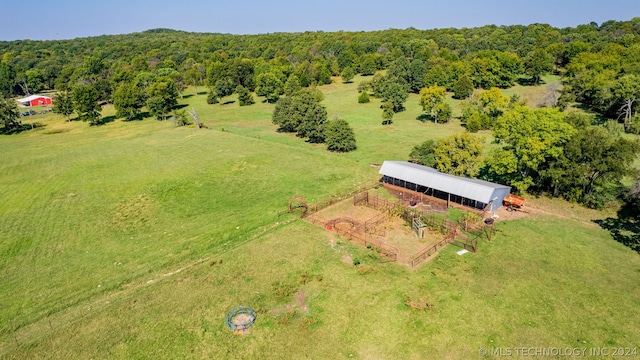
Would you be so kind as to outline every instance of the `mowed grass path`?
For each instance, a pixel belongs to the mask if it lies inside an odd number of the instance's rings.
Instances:
[[[347,243],[315,226],[276,215],[295,194],[315,201],[378,176],[369,163],[405,158],[412,147],[428,138],[440,138],[463,130],[455,120],[448,124],[423,123],[415,119],[421,112],[414,94],[391,126],[381,126],[379,100],[357,105],[356,83],[322,86],[329,115],[339,114],[355,128],[359,149],[350,154],[330,154],[323,145],[310,145],[290,134],[276,133],[270,117],[274,104],[259,103],[251,106],[205,104],[206,95],[190,96],[180,101],[197,110],[200,118],[210,129],[175,128],[170,122],[145,121],[126,123],[117,121],[94,127],[49,115],[42,118],[46,128],[13,136],[0,136],[0,184],[4,190],[0,204],[0,357],[19,358],[321,358],[476,358],[480,347],[551,346],[633,346],[640,332],[633,320],[639,318],[640,258],[588,221],[593,213],[580,220],[542,216],[499,224],[500,233],[492,243],[481,243],[480,252],[459,257],[452,246],[414,273],[397,264],[378,264],[367,250]],[[233,336],[224,326],[224,314],[235,305],[249,305],[259,311],[255,329],[246,337]],[[405,305],[406,299],[431,303],[434,311],[414,311]],[[362,261],[364,266],[354,267],[342,262],[344,254]],[[301,289],[308,312],[300,308]]]

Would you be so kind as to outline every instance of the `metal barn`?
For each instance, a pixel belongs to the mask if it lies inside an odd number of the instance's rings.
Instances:
[[[501,207],[505,197],[510,194],[511,187],[476,179],[460,177],[444,173],[432,168],[421,165],[400,161],[384,161],[379,172],[383,177],[384,182],[438,198],[479,209],[483,209],[489,205],[488,211],[493,212]]]

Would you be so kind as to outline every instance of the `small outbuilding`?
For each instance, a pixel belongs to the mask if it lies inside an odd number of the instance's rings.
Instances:
[[[493,212],[502,206],[504,198],[510,194],[511,187],[481,180],[456,176],[444,173],[430,167],[402,161],[384,161],[379,172],[383,177],[383,182],[402,187],[431,196],[478,209],[488,208],[489,212]]]
[[[51,105],[53,100],[49,97],[41,95],[32,95],[25,98],[15,100],[20,103],[24,106],[42,106]]]

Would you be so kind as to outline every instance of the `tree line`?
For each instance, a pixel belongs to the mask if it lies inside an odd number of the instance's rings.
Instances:
[[[512,185],[518,191],[547,193],[598,208],[621,193],[623,177],[628,176],[639,149],[636,142],[621,136],[623,132],[640,134],[640,123],[637,108],[640,97],[640,17],[625,21],[610,21],[560,29],[542,24],[451,29],[418,30],[413,28],[366,32],[314,32],[253,35],[204,34],[158,29],[132,34],[53,41],[23,41],[0,42],[0,95],[5,98],[52,90],[58,93],[53,110],[70,118],[72,113],[94,125],[100,123],[100,103],[113,103],[119,117],[126,121],[149,115],[161,120],[176,106],[178,98],[188,86],[207,89],[207,103],[215,104],[228,95],[237,94],[240,107],[255,104],[254,94],[275,105],[272,121],[283,132],[291,132],[311,143],[326,143],[329,150],[348,151],[355,149],[353,131],[343,119],[328,120],[321,96],[314,86],[328,84],[339,75],[347,83],[357,74],[372,77],[358,85],[358,102],[367,103],[373,96],[381,99],[383,124],[392,123],[393,115],[404,110],[409,93],[419,94],[424,120],[448,122],[453,111],[445,99],[447,92],[464,101],[461,119],[468,132],[417,146],[410,155],[412,159],[454,174],[479,177]],[[552,72],[562,76],[562,91],[559,83],[548,84],[543,108],[534,110],[523,105],[518,96],[505,97],[499,89],[519,84],[539,84],[543,75]],[[14,102],[0,101],[0,124],[4,133],[20,127]],[[489,129],[499,146],[482,159],[482,141],[471,133]],[[562,111],[573,103],[597,114],[593,117]],[[636,192],[626,198],[637,200]]]

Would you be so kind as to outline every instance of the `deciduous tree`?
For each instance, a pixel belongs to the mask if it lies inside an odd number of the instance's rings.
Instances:
[[[0,61],[0,95],[8,97],[13,94],[13,90],[15,85],[16,78],[16,74],[14,68],[9,64]]]
[[[564,115],[555,108],[540,108],[535,111],[525,106],[517,106],[501,115],[493,126],[493,135],[498,142],[504,144],[503,148],[493,150],[487,162],[490,171],[503,181],[515,187],[521,191],[525,191],[534,184],[538,176],[538,171],[543,163],[555,161],[563,154],[563,146],[576,131],[574,127],[567,123],[564,119]]]
[[[238,95],[239,106],[246,106],[251,105],[255,103],[252,93],[246,88],[240,85],[236,88],[236,92]]]
[[[53,112],[65,116],[70,122],[70,116],[74,111],[74,106],[73,99],[70,93],[65,91],[58,94],[53,101]]]
[[[530,75],[534,84],[538,84],[540,81],[541,75],[548,73],[553,69],[554,60],[552,56],[548,54],[545,50],[541,48],[537,48],[528,54],[524,61],[524,67],[526,74]]]
[[[272,117],[272,123],[280,126],[279,131],[288,132],[296,132],[299,137],[307,138],[310,143],[320,143],[324,142],[325,136],[325,129],[327,118],[327,112],[325,107],[321,105],[322,95],[317,89],[305,89],[295,93],[292,97],[287,96],[280,99],[276,104]]]
[[[284,91],[282,82],[272,73],[263,73],[258,76],[257,81],[256,93],[257,95],[266,97],[267,103],[272,103],[277,101],[280,95],[282,95]]]
[[[99,98],[98,92],[93,84],[89,84],[85,85],[80,85],[73,89],[72,95],[74,103],[74,107],[79,116],[82,121],[89,121],[90,125],[95,125],[99,124],[101,117],[100,110],[101,112],[101,107],[98,102]]]
[[[120,118],[124,118],[125,121],[129,121],[133,120],[140,115],[140,110],[145,104],[141,90],[133,84],[129,83],[121,83],[113,94],[113,104],[116,110],[116,116]]]
[[[349,67],[344,68],[341,74],[341,76],[343,83],[349,83],[354,78],[355,74],[355,72],[352,67],[348,66]]]
[[[354,132],[347,121],[339,118],[335,118],[327,123],[325,131],[325,141],[327,145],[327,149],[330,151],[341,152],[348,152],[356,149],[356,141]]]
[[[420,144],[415,146],[412,150],[409,155],[410,161],[412,161],[426,166],[435,168],[436,164],[436,155],[435,151],[436,147],[436,141],[432,139],[427,140]]]
[[[381,98],[383,102],[389,102],[393,105],[393,110],[395,113],[400,112],[405,110],[404,103],[407,99],[408,95],[405,88],[401,83],[395,82],[391,79],[387,77],[385,84],[382,89]]]
[[[434,149],[435,157],[435,167],[440,171],[458,176],[474,177],[478,174],[482,163],[483,139],[466,132],[457,134],[442,139],[438,141]]]
[[[444,122],[448,121],[451,115],[451,107],[445,102],[446,88],[435,85],[434,86],[423,88],[420,92],[420,104],[425,112],[433,118],[435,123],[438,123],[440,119]]]
[[[457,99],[465,99],[471,97],[473,93],[474,88],[473,83],[469,77],[464,75],[454,84],[453,89],[454,94],[453,97]]]
[[[149,96],[147,100],[147,106],[151,114],[157,117],[157,119],[161,119],[174,108],[177,104],[178,91],[177,90],[174,82],[170,79],[164,78],[166,79],[160,79],[155,83],[150,86],[148,90]]]
[[[395,114],[393,110],[393,104],[389,101],[382,103],[382,107],[383,111],[382,114],[383,124],[386,125],[392,123],[392,120]]]
[[[419,93],[420,90],[425,86],[426,68],[423,61],[420,59],[415,59],[410,63],[409,72],[409,83],[410,91],[414,93]]]
[[[10,132],[14,130],[20,126],[20,122],[19,120],[20,114],[16,104],[13,100],[2,97],[0,97],[0,124],[2,127],[2,132]]]
[[[622,178],[633,174],[632,164],[635,160],[640,149],[638,142],[611,135],[601,127],[589,127],[579,131],[572,136],[564,147],[563,156],[563,161],[558,161],[552,164],[549,174],[557,176],[550,176],[547,180],[555,194],[561,193],[565,198],[583,203],[588,206],[598,208],[603,206],[605,200],[614,200],[617,189],[622,186],[621,182]]]
[[[300,82],[297,76],[293,74],[291,75],[290,75],[286,82],[284,86],[284,94],[287,96],[291,96],[302,89],[301,88]]]

